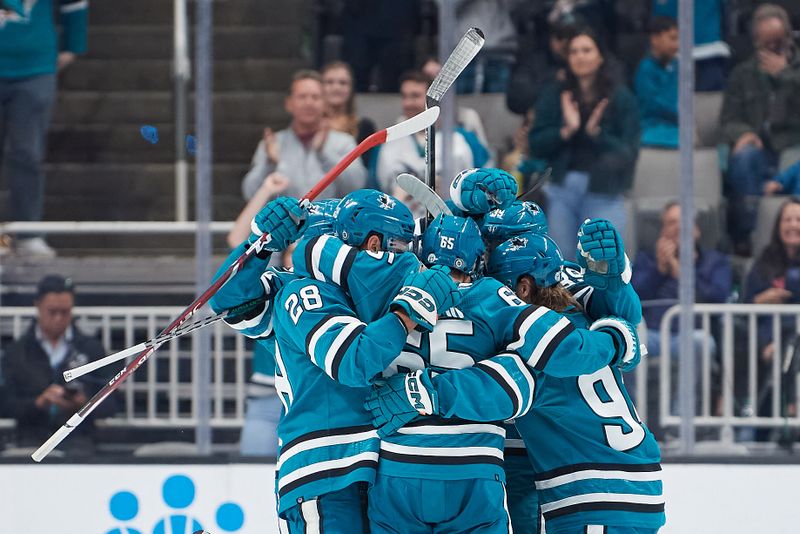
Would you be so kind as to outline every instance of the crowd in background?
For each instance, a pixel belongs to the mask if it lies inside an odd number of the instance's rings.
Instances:
[[[470,108],[460,107],[451,145],[454,169],[505,164],[524,192],[532,175],[550,169],[550,179],[536,197],[550,218],[552,236],[568,257],[574,257],[577,227],[588,217],[609,218],[622,233],[631,222],[625,202],[633,186],[639,149],[678,150],[678,50],[677,1],[551,0],[543,2],[462,0],[455,2],[456,32],[479,25],[488,38],[484,49],[458,80],[457,93],[505,93],[507,108],[521,117],[519,131],[508,133],[515,143],[501,152],[486,137],[483,117]],[[695,91],[724,93],[719,121],[722,194],[728,211],[726,239],[712,247],[696,246],[697,302],[730,302],[739,288],[741,303],[800,303],[800,199],[790,195],[776,217],[770,241],[764,250],[753,250],[751,238],[761,196],[800,194],[800,58],[792,23],[800,18],[800,8],[759,2],[695,1]],[[371,91],[399,94],[398,121],[424,111],[426,88],[441,66],[426,34],[435,24],[435,12],[426,1],[376,2],[353,0],[323,3],[320,25],[320,70],[300,70],[289,80],[285,106],[291,122],[283,129],[264,128],[241,186],[246,205],[227,241],[233,247],[248,235],[250,219],[265,202],[279,195],[300,196],[359,142],[376,130],[375,122],[355,109],[355,93]],[[50,2],[38,2],[33,12],[22,13],[23,3],[4,0],[0,9],[0,140],[4,140],[2,165],[11,185],[10,203],[13,220],[42,220],[44,137],[55,92],[55,73],[86,49],[86,17],[68,1],[59,2],[65,37],[57,43]],[[79,406],[86,392],[71,392],[44,379],[48,368],[54,377],[66,364],[64,348],[82,339],[79,332],[67,327],[48,344],[38,326],[32,326],[25,343],[34,344],[42,377],[24,396],[27,404],[4,414],[22,421],[59,420],[59,410]],[[353,190],[371,186],[402,197],[393,180],[401,172],[424,175],[424,136],[420,134],[374,149],[352,164],[322,195],[339,198]],[[633,283],[644,300],[677,300],[679,204],[665,204],[656,241],[640,249],[633,262]],[[7,37],[20,29],[7,21],[24,15],[41,21],[38,31],[48,38],[29,45],[31,70]],[[17,235],[15,252],[50,257],[54,253],[40,235]],[[645,308],[650,353],[657,356],[660,346],[658,329],[666,307]],[[757,343],[765,370],[778,350],[772,342],[772,323],[760,321]],[[62,279],[40,287],[37,304],[51,293],[73,293]],[[0,366],[7,379],[22,365],[9,347]],[[621,31],[639,35],[646,46],[634,50],[618,38]],[[718,342],[699,330],[694,335],[698,350],[709,345],[715,356]],[[730,254],[752,259],[736,274]],[[102,353],[102,347],[92,346],[84,352]],[[702,229],[698,223],[694,233],[699,242]]]

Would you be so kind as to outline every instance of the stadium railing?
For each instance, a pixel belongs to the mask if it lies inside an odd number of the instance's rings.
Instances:
[[[188,334],[176,340],[165,343],[140,370],[122,385],[119,391],[122,408],[114,417],[102,420],[102,425],[165,428],[194,426],[199,386],[196,382],[197,367],[194,334]],[[220,321],[208,327],[212,330],[212,379],[209,385],[211,389],[211,425],[217,428],[237,427],[242,425],[250,366],[250,355],[245,338]],[[97,335],[108,353],[116,352],[154,337],[183,310],[178,307],[74,307],[73,314],[77,327],[87,335]],[[0,349],[23,334],[36,314],[35,307],[2,307],[0,311]],[[107,373],[113,373],[122,368],[122,362],[109,366]],[[100,380],[96,374],[88,374],[78,380]]]
[[[696,379],[695,383],[696,407],[693,422],[696,427],[720,429],[720,442],[733,443],[736,429],[748,428],[788,429],[800,427],[800,418],[797,414],[798,400],[798,369],[800,321],[800,305],[746,304],[694,304],[695,329],[700,330],[716,343],[716,357],[712,357],[711,342],[700,342],[700,354],[695,356]],[[679,387],[676,382],[678,354],[671,354],[670,337],[673,325],[677,325],[680,306],[674,305],[667,310],[659,326],[661,347],[657,358],[651,358],[651,364],[637,367],[636,398],[653,400],[654,391],[648,391],[648,374],[655,371],[659,373],[656,381],[649,381],[650,388],[657,383],[658,419],[662,428],[679,427],[682,418],[677,412]],[[759,340],[759,323],[763,334],[768,331],[776,349],[771,359],[766,359],[760,354],[764,339]],[[648,402],[637,402],[637,409],[642,419],[648,420]]]

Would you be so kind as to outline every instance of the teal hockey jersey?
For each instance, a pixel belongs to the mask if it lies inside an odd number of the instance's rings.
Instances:
[[[483,278],[471,284],[462,284],[463,299],[459,306],[448,311],[431,333],[411,332],[402,353],[385,373],[390,374],[429,367],[435,375],[433,379],[439,399],[441,417],[419,419],[382,441],[379,471],[389,476],[452,480],[478,478],[504,480],[503,455],[505,436],[502,420],[522,416],[530,407],[531,397],[536,387],[530,369],[543,369],[561,375],[577,374],[595,370],[608,364],[617,354],[610,336],[598,332],[578,331],[562,316],[546,308],[525,305],[510,290],[494,279]],[[565,355],[569,355],[569,364],[564,363]],[[457,374],[447,371],[461,369]]]
[[[642,308],[640,299],[633,287],[629,283],[613,289],[602,289],[593,287],[587,284],[584,279],[584,270],[576,263],[565,260],[562,274],[561,285],[570,291],[575,299],[579,303],[590,318],[595,319],[610,315],[624,318],[632,324],[637,325],[642,321]]]
[[[528,414],[516,420],[516,427],[524,440],[536,475],[536,486],[548,533],[573,532],[576,527],[589,524],[657,529],[665,522],[659,447],[652,433],[640,420],[625,388],[620,371],[614,366],[606,366],[596,371],[573,378],[558,378],[537,372],[537,390],[533,408]],[[568,316],[578,328],[584,328],[588,325],[583,313],[573,313]]]
[[[281,444],[278,457],[277,489],[279,514],[301,502],[361,481],[373,482],[378,461],[379,440],[363,403],[370,390],[370,383],[399,355],[408,333],[398,317],[391,312],[367,324],[357,317],[347,294],[339,286],[306,278],[290,281],[276,296],[273,321],[277,341],[275,387],[286,402],[286,411],[277,428]]]

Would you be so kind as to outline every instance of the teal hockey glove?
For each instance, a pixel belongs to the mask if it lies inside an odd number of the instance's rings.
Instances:
[[[438,404],[437,395],[427,370],[419,370],[406,374],[397,374],[389,378],[386,383],[373,391],[364,403],[365,408],[373,415],[373,424],[378,430],[378,435],[383,438],[394,433],[399,429],[420,415],[438,415]]]
[[[412,320],[425,330],[432,331],[440,314],[460,303],[461,295],[457,286],[450,276],[450,268],[443,266],[435,265],[430,268],[410,275],[406,279],[404,285],[390,305],[390,309],[402,309],[408,316]]]
[[[251,242],[267,232],[270,236],[263,248],[272,252],[284,250],[288,245],[301,237],[305,229],[305,224],[307,216],[307,211],[299,203],[297,199],[286,197],[278,197],[265,205],[254,218],[251,223]]]
[[[638,334],[634,326],[630,323],[622,318],[610,316],[606,316],[597,320],[591,324],[589,330],[604,332],[612,336],[617,349],[617,355],[611,364],[617,366],[621,371],[626,372],[634,369],[638,364],[643,356],[646,356],[647,350],[645,344],[640,344]]]
[[[494,209],[507,209],[517,197],[517,183],[515,178],[502,169],[490,168],[476,168],[465,170],[458,174],[451,184],[450,191],[450,197],[458,208],[471,215],[479,215],[487,213]]]
[[[580,227],[578,234],[577,262],[584,270],[584,279],[587,284],[598,289],[609,289],[629,283],[632,273],[629,259],[625,253],[623,239],[612,223],[604,219],[587,219]]]

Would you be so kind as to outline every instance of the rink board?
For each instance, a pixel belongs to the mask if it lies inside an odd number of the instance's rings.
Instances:
[[[267,534],[276,531],[274,515],[274,466],[261,464],[107,465],[32,465],[4,464],[0,467],[0,531],[18,534],[108,534],[121,527],[135,529],[144,534],[151,534],[160,520],[172,514],[192,517],[211,533]],[[800,524],[800,508],[797,504],[800,465],[665,464],[664,475],[668,522],[662,533],[745,534],[764,531],[773,534],[796,533]],[[227,503],[226,511],[242,510],[244,521],[216,515],[221,506]],[[133,511],[129,505],[134,498],[139,507]],[[171,534],[192,534],[188,527],[185,531]],[[167,480],[175,482],[164,491]],[[194,489],[194,495],[188,494],[187,488]]]

